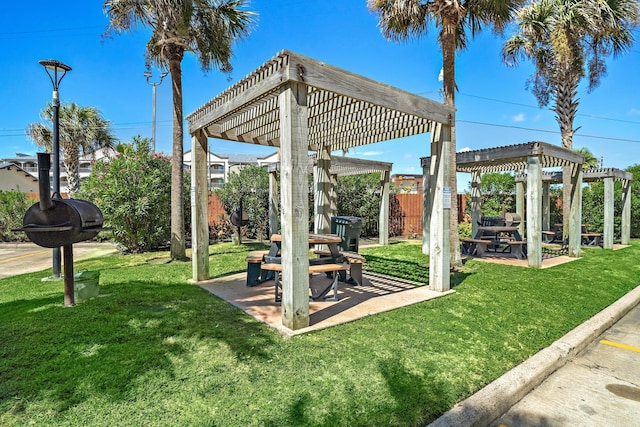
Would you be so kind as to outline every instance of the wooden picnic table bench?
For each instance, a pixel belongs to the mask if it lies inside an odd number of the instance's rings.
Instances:
[[[310,280],[309,284],[311,291],[311,299],[315,301],[322,299],[326,301],[338,301],[337,285],[338,283],[339,272],[348,270],[350,268],[348,264],[343,264],[331,263],[329,264],[323,264],[309,265],[309,274],[318,273],[332,273],[332,278],[330,284],[327,286],[316,287]],[[261,269],[268,271],[273,271],[275,274],[275,281],[274,285],[275,291],[275,298],[276,302],[281,302],[281,292],[282,288],[280,280],[280,274],[282,271],[282,264],[270,263],[261,264]],[[333,296],[326,296],[333,289]]]
[[[506,248],[510,249],[512,254],[518,259],[525,259],[525,251],[522,247],[526,248],[527,240],[516,240],[512,239],[506,240],[491,240],[485,239],[463,238],[461,239],[463,252],[473,256],[474,255],[480,257],[484,256],[487,251],[488,253],[488,246],[506,245]]]
[[[339,256],[334,262],[341,263],[347,262],[350,266],[349,271],[350,279],[346,281],[346,272],[340,272],[340,280],[349,282],[356,285],[362,286],[363,282],[362,277],[362,266],[366,261],[365,257],[356,252],[350,251],[341,251]],[[331,251],[317,250],[313,252],[320,257],[332,257]]]
[[[601,242],[602,233],[581,233],[582,244],[589,246],[602,246],[602,240]]]

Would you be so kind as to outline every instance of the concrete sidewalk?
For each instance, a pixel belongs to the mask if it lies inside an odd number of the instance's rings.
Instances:
[[[579,426],[635,425],[640,418],[640,376],[637,368],[640,364],[640,332],[638,326],[640,322],[640,285],[613,304],[570,332],[560,339],[503,375],[472,396],[456,405],[430,425],[434,427],[487,426]],[[601,336],[605,339],[613,336],[610,342],[621,344],[628,353],[611,353],[610,349],[595,349],[602,353],[603,360],[599,362],[590,361],[596,345],[601,344]],[[572,362],[569,372],[562,370],[568,362]],[[623,358],[628,362],[616,363],[618,358]],[[603,396],[607,396],[609,405],[603,403]],[[579,354],[589,346],[588,354]],[[579,357],[587,357],[579,362]]]
[[[30,242],[4,242],[0,244],[0,279],[26,273],[41,271],[52,267],[52,249],[44,248],[36,245]],[[77,243],[73,245],[74,261],[117,253],[118,251],[115,245],[109,242],[99,242],[90,241]]]

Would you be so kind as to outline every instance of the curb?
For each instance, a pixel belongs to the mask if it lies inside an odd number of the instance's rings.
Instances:
[[[624,316],[633,308],[640,303],[640,286],[638,286],[592,318],[575,328],[546,348],[532,356],[521,364],[513,368],[473,395],[456,405],[428,426],[433,427],[486,426],[506,412],[527,394],[541,383],[551,374],[564,365],[573,357],[589,345],[599,336]]]

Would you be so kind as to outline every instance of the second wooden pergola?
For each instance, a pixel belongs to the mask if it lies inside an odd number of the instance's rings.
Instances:
[[[525,197],[517,199],[516,211],[526,220],[526,231],[521,234],[526,234],[527,246],[527,258],[529,267],[542,267],[542,180],[544,168],[571,167],[571,212],[569,228],[569,256],[579,257],[581,240],[581,204],[583,175],[581,166],[584,161],[584,156],[571,150],[544,142],[529,142],[529,143],[456,153],[456,171],[471,173],[472,228],[474,236],[480,220],[480,182],[482,173],[501,172],[514,172],[522,174],[526,173],[526,216],[524,206]],[[424,212],[428,215],[427,205],[432,197],[430,193],[434,187],[434,183],[429,181],[429,170],[432,163],[430,157],[422,159],[424,178],[425,207]],[[424,217],[424,223],[429,224],[428,218]]]

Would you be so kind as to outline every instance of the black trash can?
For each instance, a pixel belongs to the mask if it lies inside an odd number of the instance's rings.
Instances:
[[[342,239],[342,243],[338,245],[341,251],[351,251],[358,252],[359,244],[359,239],[362,228],[362,218],[353,216],[337,216],[335,217],[331,217],[331,233],[340,236]]]

